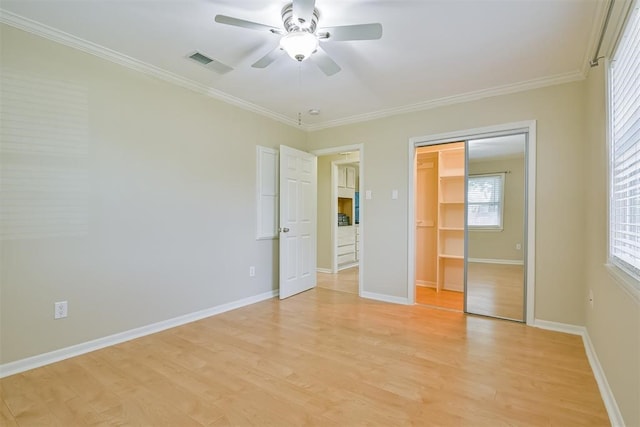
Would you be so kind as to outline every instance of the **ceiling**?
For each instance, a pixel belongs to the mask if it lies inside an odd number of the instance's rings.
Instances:
[[[383,27],[382,39],[369,41],[321,42],[321,46],[343,69],[329,78],[309,61],[299,63],[283,55],[266,69],[251,68],[252,64],[277,45],[280,35],[214,23],[214,15],[221,14],[282,28],[280,13],[287,0],[71,0],[2,0],[1,21],[51,38],[209,94],[292,125],[298,125],[298,112],[304,129],[311,130],[502,93],[510,92],[583,78],[603,18],[603,0],[316,0],[316,7],[320,12],[319,27],[380,22]],[[221,74],[185,58],[196,50],[234,68],[229,73]],[[319,115],[309,115],[309,109],[320,109]]]
[[[468,141],[469,151],[469,161],[486,161],[506,158],[523,157],[525,153],[526,137],[526,133],[495,137],[471,140]]]

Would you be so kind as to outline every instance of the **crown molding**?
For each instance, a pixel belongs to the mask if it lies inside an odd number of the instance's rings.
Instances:
[[[586,67],[572,72],[506,85],[425,101],[419,103],[355,115],[349,117],[312,124],[299,124],[296,120],[207,86],[152,65],[138,60],[110,49],[5,10],[0,8],[0,22],[93,55],[136,71],[153,76],[162,80],[255,113],[292,127],[308,132],[352,124],[451,105],[540,88],[584,79],[588,70],[588,49]],[[594,19],[594,28],[598,27],[597,23],[603,19],[601,15],[599,19]],[[599,31],[592,31],[592,39],[596,38]],[[600,7],[599,14],[604,14],[604,7]]]
[[[417,112],[440,107],[474,101],[486,98],[526,91],[549,86],[563,84],[575,81],[584,80],[585,77],[580,70],[526,81],[522,82],[494,87],[452,96],[435,99],[405,106],[356,115],[349,117],[306,126],[307,131],[314,131],[341,126],[408,113]]]
[[[165,70],[150,64],[146,63],[105,47],[80,38],[0,8],[0,22],[8,25],[90,54],[125,67],[160,79],[235,106],[258,114],[293,127],[300,128],[296,120],[290,118],[236,97]]]

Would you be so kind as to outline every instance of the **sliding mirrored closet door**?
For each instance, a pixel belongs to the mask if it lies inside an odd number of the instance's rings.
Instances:
[[[526,205],[526,158],[527,134],[521,134],[467,140],[467,161],[465,239],[465,312],[520,321],[525,320]]]

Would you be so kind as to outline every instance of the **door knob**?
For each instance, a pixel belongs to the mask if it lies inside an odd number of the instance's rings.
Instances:
[[[285,227],[286,228],[281,228],[280,231],[286,233],[290,231],[290,229]]]

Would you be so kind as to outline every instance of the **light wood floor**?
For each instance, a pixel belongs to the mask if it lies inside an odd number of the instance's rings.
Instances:
[[[468,262],[467,311],[473,313],[519,320],[524,320],[524,267],[520,265],[490,264]]]
[[[524,321],[524,273],[522,265],[512,265],[480,263],[468,262],[467,311],[471,313]],[[433,288],[421,286],[416,286],[416,303],[434,307],[438,307],[460,311],[464,310],[464,293],[460,292],[444,290],[438,292]]]
[[[325,273],[317,273],[317,286],[321,288],[350,293],[358,294],[359,282],[359,267],[354,267],[342,270],[335,274]]]
[[[464,293],[462,292],[443,290],[437,292],[435,288],[422,286],[416,286],[416,291],[415,300],[417,304],[421,304],[429,306],[450,309],[452,310],[463,311],[464,307]]]
[[[4,426],[161,425],[183,426],[316,425],[339,426],[369,425],[392,426],[408,425],[475,426],[606,426],[608,419],[580,337],[528,327],[522,324],[417,306],[396,305],[362,299],[353,294],[317,288],[285,300],[269,300],[0,380],[1,391],[0,424]]]

